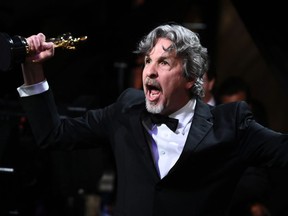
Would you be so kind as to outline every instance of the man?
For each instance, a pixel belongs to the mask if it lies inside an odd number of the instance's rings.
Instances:
[[[204,102],[212,106],[214,106],[218,104],[214,95],[214,89],[216,78],[216,77],[215,73],[211,72],[205,72],[203,76],[203,85],[205,94],[203,98],[202,99]]]
[[[266,111],[264,105],[259,101],[252,97],[250,87],[247,82],[240,77],[241,76],[237,76],[233,75],[235,76],[229,76],[219,85],[217,94],[216,94],[218,98],[218,103],[228,103],[242,100],[247,102],[249,105],[251,110],[252,110],[254,118],[256,119],[256,121],[264,126],[268,126],[269,124],[268,123]]]
[[[116,102],[102,109],[90,110],[83,116],[76,118],[59,118],[55,104],[41,65],[43,61],[53,56],[54,48],[52,43],[45,42],[45,37],[42,33],[26,38],[30,48],[30,54],[23,65],[24,85],[18,88],[23,106],[27,114],[37,143],[43,147],[66,148],[81,148],[79,141],[93,144],[98,137],[106,137],[110,142],[115,159],[117,174],[117,195],[114,216],[173,216],[177,215],[188,216],[222,216],[226,214],[228,205],[241,174],[251,164],[265,166],[286,167],[288,162],[288,136],[265,128],[256,122],[246,102],[238,102],[212,107],[202,102],[203,92],[203,75],[208,69],[206,48],[202,47],[196,34],[188,29],[176,24],[168,24],[156,27],[147,35],[140,42],[135,53],[145,54],[145,64],[142,75],[143,85],[143,91],[130,88],[123,92],[119,97]],[[172,117],[167,124],[162,124],[158,117]],[[176,121],[176,126],[171,124]]]
[[[267,208],[268,204],[269,196],[271,188],[271,183],[268,175],[268,171],[266,167],[259,167],[251,166],[246,169],[241,178],[235,191],[233,198],[231,202],[230,214],[234,216],[239,216],[248,215],[256,203],[260,203]],[[229,76],[218,86],[218,93],[219,103],[229,103],[237,101],[246,101],[250,108],[253,114],[254,118],[257,122],[263,124],[261,125],[267,126],[264,106],[256,106],[257,104],[262,105],[258,101],[253,98],[251,94],[250,87],[247,82],[239,76]]]

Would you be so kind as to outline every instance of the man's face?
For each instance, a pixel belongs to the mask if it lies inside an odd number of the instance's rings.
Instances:
[[[183,77],[183,62],[176,54],[174,50],[164,51],[172,45],[172,43],[170,40],[163,38],[159,38],[155,46],[147,56],[145,56],[145,66],[143,72],[142,78],[143,82],[143,88],[145,93],[146,99],[146,106],[148,111],[154,113],[159,113],[169,115],[179,109],[187,103],[189,99],[189,89],[194,85],[194,81],[189,81]]]

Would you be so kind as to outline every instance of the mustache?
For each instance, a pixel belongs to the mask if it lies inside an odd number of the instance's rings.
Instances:
[[[145,85],[147,86],[154,87],[160,89],[161,87],[158,81],[149,77],[147,77],[144,82]]]

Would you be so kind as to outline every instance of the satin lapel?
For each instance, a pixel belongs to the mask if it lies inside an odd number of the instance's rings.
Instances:
[[[200,143],[201,141],[209,131],[211,128],[213,124],[212,119],[212,117],[209,106],[203,102],[204,101],[198,99],[197,102],[193,119],[191,127],[182,153],[179,159],[175,165],[171,170],[172,171],[180,165],[185,161],[188,156],[189,158],[191,154]]]
[[[154,163],[149,146],[148,139],[149,136],[147,137],[146,131],[142,124],[142,116],[145,112],[145,108],[132,115],[129,115],[129,120],[131,127],[132,133],[131,133],[136,141],[135,144],[139,145],[140,148],[142,153],[139,157],[148,169],[152,174],[155,181],[159,180],[159,176]]]

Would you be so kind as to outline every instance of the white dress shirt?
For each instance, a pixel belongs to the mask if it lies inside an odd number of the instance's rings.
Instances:
[[[170,117],[178,119],[179,123],[175,133],[168,128],[165,124],[157,125],[153,125],[152,129],[146,128],[148,132],[153,138],[150,144],[151,151],[154,159],[155,165],[158,171],[161,178],[167,175],[167,174],[179,158],[181,154],[185,144],[192,121],[196,104],[196,100],[194,99],[189,101],[186,105],[179,110],[169,116]]]
[[[19,92],[20,97],[24,97],[32,95],[39,94],[43,92],[48,90],[49,88],[48,82],[46,80],[39,83],[32,85],[23,85],[17,88],[18,94]]]
[[[215,98],[213,97],[211,97],[207,103],[208,104],[212,106],[215,106],[216,104]]]

